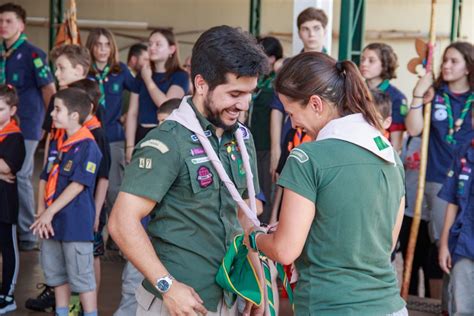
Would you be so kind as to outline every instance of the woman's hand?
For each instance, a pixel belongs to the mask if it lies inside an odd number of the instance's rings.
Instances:
[[[141,73],[142,79],[146,82],[150,81],[152,78],[152,73],[153,73],[151,68],[149,64],[144,64],[141,70]]]
[[[433,76],[432,72],[428,72],[423,76],[419,79],[413,91],[413,95],[419,97],[425,96],[432,86],[433,84]],[[430,99],[428,102],[431,101]]]

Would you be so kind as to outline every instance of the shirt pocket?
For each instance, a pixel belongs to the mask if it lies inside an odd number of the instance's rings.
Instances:
[[[187,168],[189,172],[189,176],[193,193],[196,194],[207,192],[218,188],[219,176],[206,156],[202,157],[194,157],[190,158],[185,161]]]

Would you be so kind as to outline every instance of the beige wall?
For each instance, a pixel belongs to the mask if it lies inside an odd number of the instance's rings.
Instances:
[[[116,20],[125,21],[146,22],[151,26],[173,26],[180,42],[181,58],[188,56],[200,31],[215,25],[226,24],[248,28],[249,0],[77,0],[78,19]],[[395,83],[409,96],[416,79],[414,75],[408,73],[406,66],[409,59],[415,56],[413,32],[428,32],[431,0],[367,0],[366,23],[366,43],[381,41],[392,45],[399,57],[400,66]],[[276,33],[284,45],[286,54],[291,53],[292,9],[292,0],[262,0],[261,34]],[[438,59],[449,40],[451,13],[451,0],[438,0],[438,13],[436,21],[439,38],[437,52]],[[462,34],[469,42],[474,42],[474,0],[464,1],[462,25]],[[49,0],[18,0],[14,2],[24,5],[30,17],[49,17]],[[28,25],[27,33],[31,40],[46,50],[48,43],[48,30],[46,26]],[[332,56],[337,57],[340,7],[342,0],[335,0],[332,21],[334,27]],[[391,31],[389,30],[405,31],[408,35],[389,39],[383,32],[381,38],[376,37],[378,31]],[[135,41],[117,36],[118,46],[123,49],[121,55],[125,59],[127,47]],[[114,31],[146,37],[149,31],[145,30],[138,31],[116,30]],[[88,32],[82,30],[82,37],[84,42]],[[191,32],[191,34],[180,34],[184,32]]]

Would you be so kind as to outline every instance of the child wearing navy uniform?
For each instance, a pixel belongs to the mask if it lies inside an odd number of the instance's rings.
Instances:
[[[474,138],[474,129],[472,123],[472,106],[474,99],[474,58],[473,54],[474,48],[472,44],[467,42],[453,42],[444,50],[440,75],[433,85],[432,73],[425,74],[418,82],[413,91],[413,100],[406,118],[406,125],[408,133],[412,136],[419,136],[423,130],[423,104],[432,103],[425,190],[424,194],[429,216],[429,227],[431,240],[439,246],[440,235],[442,230],[447,202],[439,198],[438,195],[454,158],[454,153]],[[436,294],[441,287],[441,281],[434,278],[430,280],[432,297],[441,296]],[[445,280],[445,291],[442,297],[443,307],[447,308],[448,297]],[[438,266],[438,262],[433,262],[434,265]]]
[[[51,114],[56,127],[64,129],[66,133],[65,137],[51,143],[48,161],[41,175],[38,198],[38,218],[30,227],[35,234],[42,238],[41,261],[47,285],[55,287],[56,312],[58,316],[68,316],[68,305],[71,291],[79,293],[85,316],[97,315],[97,306],[96,285],[93,264],[93,236],[95,213],[95,204],[93,196],[96,180],[98,167],[102,156],[93,136],[87,127],[83,125],[90,112],[91,103],[89,97],[84,91],[77,88],[68,88],[57,92],[55,99],[55,107]]]
[[[119,61],[119,51],[115,40],[113,34],[110,30],[102,28],[91,29],[87,39],[86,46],[90,52],[92,62],[89,72],[88,78],[94,80],[98,83],[101,94],[97,115],[101,120],[108,141],[110,146],[111,158],[109,177],[109,185],[106,200],[106,204],[107,210],[110,210],[114,203],[122,181],[125,162],[125,151],[124,144],[125,136],[124,129],[120,121],[122,110],[123,94],[124,90],[132,91],[135,81],[127,66]]]
[[[443,229],[440,240],[439,263],[442,269],[450,275],[453,310],[450,312],[455,315],[474,315],[474,258],[474,187],[472,179],[474,175],[474,139],[470,144],[466,144],[459,152],[454,160],[453,165],[444,184],[438,196],[448,202]]]
[[[362,75],[365,79],[370,89],[377,89],[389,95],[392,103],[392,122],[388,130],[390,134],[390,140],[395,150],[399,153],[401,152],[403,140],[403,133],[405,130],[404,118],[407,112],[407,101],[405,95],[398,89],[389,82],[396,77],[396,70],[398,67],[398,60],[397,56],[393,50],[389,45],[382,43],[371,43],[365,47],[362,53],[360,65],[360,70]]]
[[[11,3],[4,3],[0,8],[1,37],[4,41],[0,45],[0,84],[10,84],[15,87],[19,98],[17,114],[19,118],[19,124],[25,141],[26,155],[22,168],[17,174],[17,178],[19,190],[19,214],[18,223],[20,246],[21,250],[31,250],[36,248],[37,239],[28,228],[34,221],[35,208],[33,187],[31,181],[34,168],[34,153],[41,137],[41,125],[45,112],[45,107],[49,102],[50,97],[55,93],[55,88],[52,75],[44,52],[29,42],[25,33],[26,12],[21,6]]]
[[[24,140],[19,127],[14,118],[19,100],[14,87],[10,85],[0,85],[0,206],[0,251],[2,254],[2,285],[0,291],[0,314],[15,310],[16,306],[14,299],[14,292],[19,270],[19,256],[17,240],[17,229],[16,225],[18,221],[18,190],[15,176],[20,169],[23,163],[25,155],[25,151]]]
[[[142,67],[140,74],[136,79],[136,84],[130,96],[130,102],[126,122],[126,161],[129,162],[131,157],[134,146],[153,128],[159,125],[156,118],[158,108],[166,101],[173,98],[183,98],[186,93],[189,89],[189,77],[186,71],[181,68],[179,58],[178,44],[172,31],[168,29],[156,29],[150,34],[149,39],[148,49],[150,64]]]
[[[85,91],[89,96],[91,104],[91,112],[86,119],[84,124],[93,135],[102,155],[101,163],[98,168],[96,187],[94,195],[96,210],[96,214],[94,224],[94,268],[97,287],[97,293],[100,286],[100,274],[101,272],[100,257],[104,255],[105,251],[103,236],[103,232],[106,222],[106,211],[104,205],[108,184],[108,179],[110,167],[110,147],[106,137],[105,132],[99,119],[97,118],[96,113],[98,106],[98,102],[100,98],[100,91],[97,83],[88,79],[83,79],[70,84],[69,87],[74,87]]]

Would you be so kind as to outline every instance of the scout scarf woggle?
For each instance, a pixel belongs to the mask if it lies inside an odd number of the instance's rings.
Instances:
[[[54,201],[54,197],[56,190],[59,177],[60,166],[61,160],[63,154],[68,152],[75,144],[79,143],[88,139],[94,140],[93,136],[87,127],[83,126],[73,135],[63,142],[58,140],[58,156],[54,161],[49,174],[47,182],[45,186],[45,191],[44,202],[48,208]]]
[[[268,260],[262,252],[259,255],[266,281],[266,286],[262,288],[255,270],[248,256],[248,248],[243,244],[244,234],[236,236],[231,246],[224,257],[222,263],[216,276],[216,281],[222,288],[230,293],[234,293],[232,302],[226,302],[230,307],[234,302],[237,294],[246,300],[252,302],[259,307],[265,299],[267,305],[266,312],[270,315],[276,315],[273,305],[272,287]],[[255,190],[253,184],[253,175],[251,170],[249,156],[245,144],[243,134],[242,127],[237,129],[235,136],[242,155],[250,203],[250,207],[247,205],[238,192],[234,184],[227,174],[212,146],[206,136],[199,122],[193,109],[188,103],[189,97],[184,97],[179,108],[172,113],[166,120],[174,120],[196,134],[213,166],[216,170],[221,180],[225,185],[229,191],[233,199],[239,206],[255,226],[259,227],[260,223],[256,215],[256,209]],[[277,269],[279,273],[284,273],[283,268]],[[284,281],[284,275],[280,274]]]
[[[11,119],[9,123],[2,129],[0,131],[0,143],[4,141],[8,135],[22,132],[20,130],[20,129],[15,120]]]
[[[11,47],[7,49],[5,46],[5,42],[3,42],[0,46],[0,84],[5,84],[6,80],[6,62],[7,58],[13,54],[16,49],[20,46],[27,40],[27,36],[26,35],[22,33],[20,36]]]

